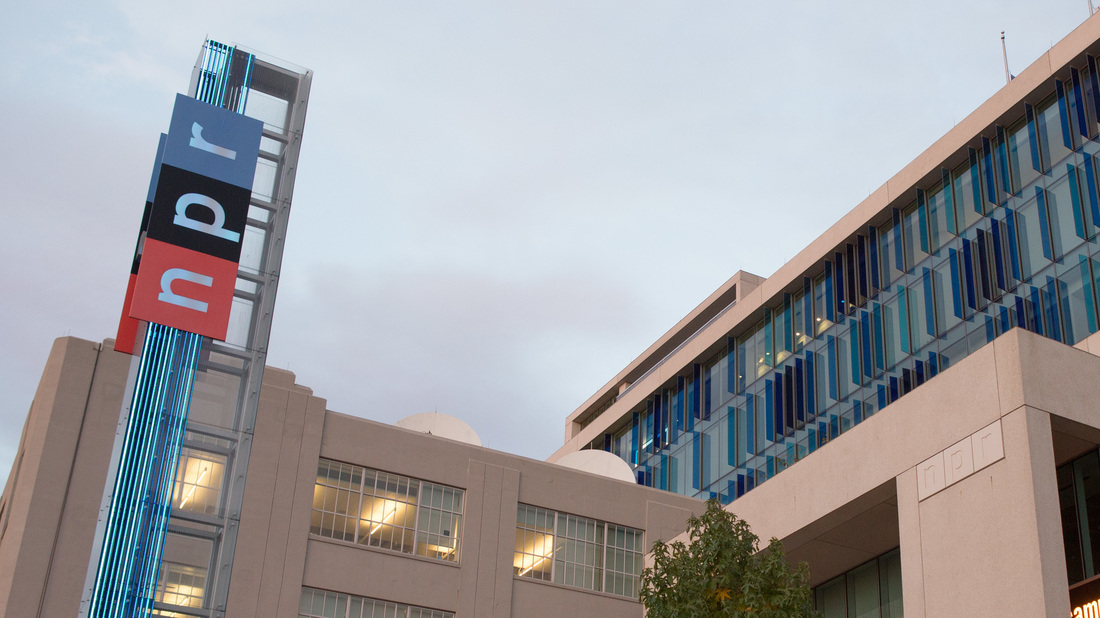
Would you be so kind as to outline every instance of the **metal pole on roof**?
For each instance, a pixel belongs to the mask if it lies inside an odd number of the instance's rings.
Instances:
[[[1007,52],[1005,42],[1005,35],[1004,31],[1001,31],[1001,36],[1002,50],[1004,62],[1005,76],[1006,80],[1006,84],[1012,80],[1012,76],[1009,70],[1008,62],[1007,57]]]

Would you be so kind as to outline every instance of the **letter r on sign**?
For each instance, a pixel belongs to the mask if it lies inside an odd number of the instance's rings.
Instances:
[[[230,149],[212,144],[205,140],[202,135],[203,127],[197,122],[193,122],[192,127],[192,136],[189,141],[189,146],[232,160],[236,160],[236,152]]]

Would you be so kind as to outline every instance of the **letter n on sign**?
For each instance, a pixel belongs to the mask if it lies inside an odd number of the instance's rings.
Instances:
[[[238,267],[237,263],[152,239],[147,238],[130,311],[134,316],[155,315],[158,323],[223,341],[226,335]]]

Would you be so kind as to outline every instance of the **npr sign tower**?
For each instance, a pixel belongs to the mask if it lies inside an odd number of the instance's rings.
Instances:
[[[114,447],[114,466],[105,488],[97,531],[98,548],[89,562],[81,615],[98,618],[140,616],[192,606],[188,590],[208,590],[211,616],[224,616],[257,405],[312,72],[209,40],[195,65],[189,96],[177,95],[168,133],[161,136],[114,349],[134,355]],[[191,574],[174,566],[173,553],[207,556],[208,568]],[[199,504],[213,493],[227,498]]]

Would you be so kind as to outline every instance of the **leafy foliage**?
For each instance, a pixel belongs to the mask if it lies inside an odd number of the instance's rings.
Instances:
[[[643,570],[641,597],[648,618],[794,618],[818,616],[813,607],[811,591],[807,585],[809,571],[805,562],[792,569],[783,554],[782,544],[773,537],[765,550],[758,551],[758,538],[744,521],[724,509],[718,501],[711,499],[701,516],[688,518],[689,543],[656,541],[653,548],[653,567]]]

